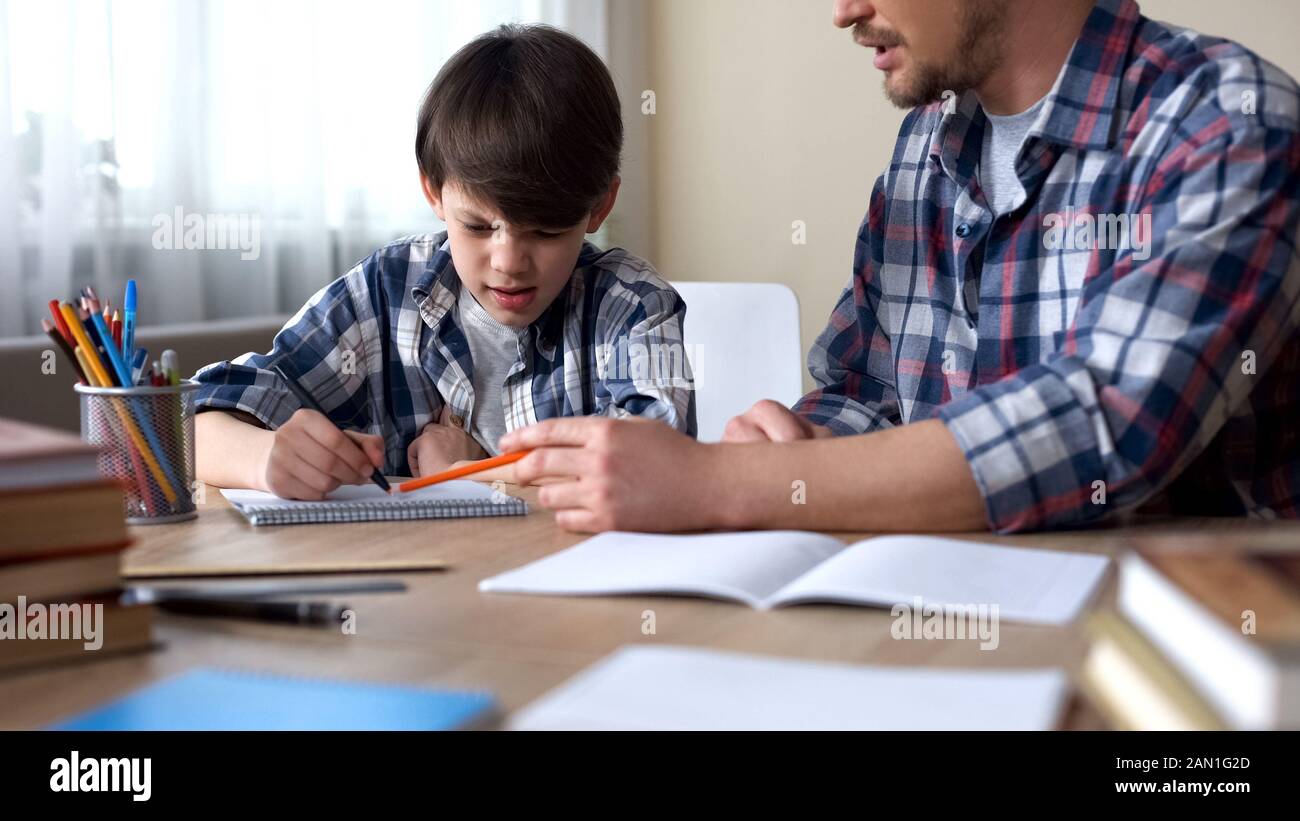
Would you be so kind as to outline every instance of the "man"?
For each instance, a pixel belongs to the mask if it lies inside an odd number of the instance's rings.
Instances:
[[[1300,495],[1300,343],[1300,258],[1295,247],[1300,210],[1300,95],[1293,80],[1238,45],[1153,23],[1129,0],[838,0],[834,20],[874,53],[890,100],[916,107],[904,121],[890,167],[877,183],[857,241],[853,276],[808,360],[818,388],[789,410],[765,401],[730,424],[726,443],[704,446],[654,423],[560,420],[518,431],[501,442],[504,449],[539,448],[517,464],[521,480],[549,479],[539,496],[562,526],[578,530],[773,527],[872,530],[1024,530],[1085,524],[1148,504],[1170,512],[1295,516]]]

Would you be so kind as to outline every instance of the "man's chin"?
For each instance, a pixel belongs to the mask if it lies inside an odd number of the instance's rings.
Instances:
[[[883,91],[886,98],[895,106],[901,109],[911,109],[924,103],[906,81],[901,70],[897,69],[887,73],[883,81]]]
[[[893,70],[886,75],[883,82],[883,90],[886,97],[892,104],[901,109],[907,110],[943,101],[946,92],[938,89],[933,83],[918,83],[912,75],[901,68]]]

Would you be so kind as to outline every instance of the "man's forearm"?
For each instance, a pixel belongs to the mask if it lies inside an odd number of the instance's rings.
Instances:
[[[707,465],[700,478],[710,484],[700,492],[717,495],[715,528],[784,528],[869,531],[986,531],[985,504],[958,444],[941,421],[929,420],[870,434],[785,443],[721,444],[708,446]]]
[[[274,437],[273,432],[241,420],[230,413],[212,410],[197,414],[195,418],[196,448],[196,475],[201,481],[221,487],[240,487],[264,489],[264,478],[261,474]]]

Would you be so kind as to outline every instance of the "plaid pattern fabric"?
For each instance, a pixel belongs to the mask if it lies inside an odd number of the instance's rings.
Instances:
[[[474,410],[473,373],[468,344],[454,308],[461,289],[445,233],[400,239],[383,248],[313,296],[274,338],[273,350],[207,366],[198,372],[197,408],[238,410],[251,414],[272,430],[283,424],[301,406],[270,367],[278,363],[297,378],[335,422],[345,428],[383,436],[386,443],[386,473],[409,475],[406,448],[428,422],[439,420],[444,404],[450,404],[452,423],[471,431]],[[520,359],[506,376],[503,401],[507,431],[553,417],[582,415],[635,416],[659,419],[692,437],[696,431],[694,393],[682,341],[686,304],[649,264],[619,248],[605,252],[585,243],[568,286],[520,339]],[[671,374],[659,366],[673,356]]]
[[[807,361],[819,388],[801,400],[795,411],[844,435],[938,417],[962,447],[985,502],[989,526],[999,532],[1082,524],[1147,503],[1175,512],[1296,516],[1300,493],[1300,334],[1300,258],[1295,247],[1300,213],[1300,97],[1294,80],[1237,44],[1149,21],[1130,0],[1099,0],[1030,131],[1015,168],[1026,192],[1011,212],[994,219],[977,182],[986,119],[973,92],[908,114],[889,169],[877,183],[857,239],[853,275]]]

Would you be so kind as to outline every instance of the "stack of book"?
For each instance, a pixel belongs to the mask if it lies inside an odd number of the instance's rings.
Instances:
[[[120,486],[101,478],[97,463],[99,451],[72,434],[0,418],[0,671],[75,659],[92,659],[111,653],[147,647],[152,644],[152,607],[119,604],[121,553],[128,543]]]
[[[1088,623],[1092,641],[1082,675],[1082,687],[1117,728],[1132,729],[1300,729],[1300,552],[1282,547],[1236,543],[1231,539],[1189,539],[1180,543],[1150,540],[1120,561],[1117,612],[1100,612]]]

